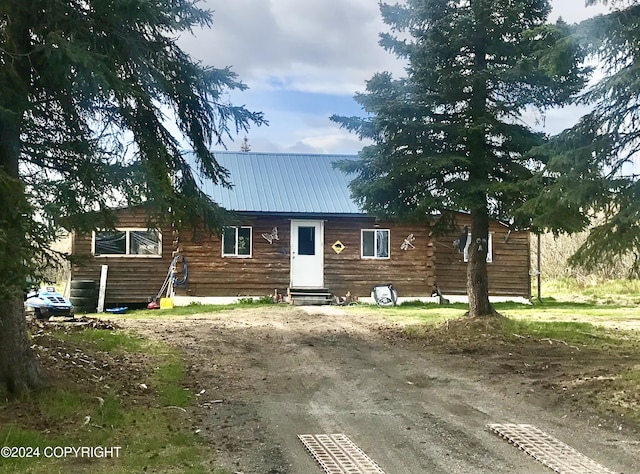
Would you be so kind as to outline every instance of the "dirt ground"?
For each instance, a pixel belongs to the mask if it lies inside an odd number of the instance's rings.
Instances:
[[[194,428],[211,443],[220,464],[231,472],[249,474],[278,473],[309,474],[322,472],[297,438],[298,434],[345,433],[389,474],[454,473],[546,473],[550,470],[486,429],[488,423],[529,423],[552,435],[617,473],[640,473],[639,423],[614,411],[604,414],[594,411],[600,389],[612,383],[612,375],[640,363],[640,353],[600,355],[556,342],[526,340],[510,345],[489,338],[481,342],[449,345],[435,338],[408,338],[399,327],[375,316],[353,315],[334,307],[310,308],[275,306],[177,318],[123,319],[115,321],[121,326],[183,349],[187,362],[191,387],[198,396],[198,406],[190,416]]]

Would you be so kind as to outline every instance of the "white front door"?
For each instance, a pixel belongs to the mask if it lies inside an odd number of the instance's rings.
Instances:
[[[320,220],[291,220],[291,265],[290,288],[323,288],[324,282],[324,267],[323,248],[324,234],[323,230],[324,226],[324,222]]]

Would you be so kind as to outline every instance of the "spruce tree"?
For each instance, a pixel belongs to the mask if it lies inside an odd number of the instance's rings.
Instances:
[[[548,165],[538,179],[546,183],[546,192],[526,203],[527,210],[541,210],[535,224],[557,233],[567,231],[567,222],[573,223],[569,230],[576,231],[591,228],[587,240],[570,261],[589,269],[603,263],[612,265],[621,257],[631,252],[637,256],[630,276],[640,276],[640,198],[640,67],[640,3],[624,0],[608,2],[588,0],[587,4],[612,3],[612,12],[582,21],[576,28],[575,36],[600,68],[600,78],[580,96],[579,101],[592,109],[580,119],[576,125],[561,133],[537,151],[547,155]]]
[[[54,256],[48,248],[61,225],[82,231],[113,225],[110,206],[145,203],[151,222],[187,223],[202,218],[213,226],[221,210],[197,188],[195,179],[183,156],[183,147],[192,149],[203,174],[218,183],[227,184],[227,174],[210,152],[210,145],[231,137],[231,132],[264,122],[262,115],[226,102],[228,90],[246,88],[231,70],[201,65],[177,46],[177,35],[212,23],[210,13],[197,7],[198,0],[68,0],[57,3],[46,0],[0,0],[0,276],[0,393],[20,393],[42,385],[42,376],[28,343],[22,296],[28,280],[40,280],[42,269]]]
[[[381,34],[380,45],[407,62],[406,77],[395,78],[388,72],[377,73],[366,83],[366,91],[354,97],[366,113],[365,117],[331,117],[335,121],[373,143],[363,148],[357,161],[341,163],[343,169],[356,174],[351,184],[352,194],[367,212],[392,218],[427,220],[436,212],[445,218],[458,210],[471,213],[471,241],[467,274],[469,315],[475,317],[496,314],[490,303],[486,258],[490,219],[500,219],[520,228],[529,226],[531,217],[518,210],[539,188],[530,181],[535,172],[545,165],[541,158],[527,154],[531,148],[544,142],[545,138],[522,122],[521,115],[528,107],[543,112],[548,108],[568,103],[583,85],[585,72],[581,68],[582,53],[565,23],[547,24],[550,7],[547,0],[408,0],[405,5],[381,5],[382,16],[392,33]]]

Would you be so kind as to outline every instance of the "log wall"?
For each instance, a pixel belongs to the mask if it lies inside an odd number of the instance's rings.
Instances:
[[[92,255],[92,234],[80,235],[73,233],[72,246],[72,254],[82,258],[82,263],[73,265],[71,271],[71,279],[94,280],[99,285],[102,265],[109,265],[108,271],[105,303],[107,307],[118,306],[123,304],[146,303],[158,293],[167,274],[172,258],[172,252],[174,247],[172,230],[167,228],[162,230],[162,250],[161,257],[124,256],[96,257]],[[146,218],[144,210],[139,208],[118,210],[118,228],[146,228]]]
[[[373,285],[392,282],[402,296],[414,296],[430,294],[434,275],[432,256],[433,249],[426,227],[406,226],[380,223],[379,228],[390,229],[390,241],[391,259],[360,259],[360,230],[375,228],[373,218],[343,218],[325,219],[324,247],[325,287],[337,295],[344,295],[349,291],[352,295],[369,296]],[[178,251],[187,257],[189,268],[189,287],[177,293],[193,296],[256,296],[272,294],[276,289],[285,295],[290,282],[290,234],[291,222],[290,218],[255,217],[245,220],[242,225],[252,226],[253,245],[251,258],[239,257],[222,257],[222,243],[218,236],[194,236],[191,232],[180,235]],[[413,243],[416,248],[404,251],[399,248],[410,232],[417,238]],[[279,240],[270,243],[261,235],[271,233],[273,227],[277,227]],[[344,250],[338,255],[331,246],[338,240],[344,244]]]
[[[497,222],[491,222],[489,231],[492,235],[493,253],[492,262],[487,264],[489,280],[489,290],[491,295],[502,296],[516,296],[530,298],[531,292],[531,286],[529,274],[530,267],[529,244],[529,232],[509,232],[508,228]],[[436,283],[444,294],[466,294],[466,276],[467,264],[463,259],[463,253],[454,248],[453,241],[459,238],[459,234],[452,234],[434,237],[435,279]],[[461,214],[457,219],[457,224],[461,229],[466,223],[471,231],[471,220],[469,216]]]
[[[260,296],[274,293],[275,289],[285,294],[289,283],[289,270],[290,266],[289,245],[290,221],[284,218],[272,218],[247,218],[241,225],[252,226],[252,257],[222,257],[222,244],[220,236],[187,232],[181,233],[178,242],[178,251],[187,258],[189,273],[188,287],[177,291],[178,295],[201,296]],[[279,240],[274,240],[271,244],[262,237],[262,233],[269,234],[277,226]]]
[[[341,218],[330,220],[325,223],[325,286],[337,295],[344,296],[348,290],[354,295],[369,297],[374,285],[392,283],[402,297],[431,295],[434,280],[433,247],[428,228],[424,225],[416,225],[376,222],[372,219]],[[390,229],[390,259],[361,259],[361,229],[375,229]],[[412,243],[415,248],[401,249],[401,245],[411,233],[416,238]],[[338,240],[346,246],[338,255],[331,247]]]
[[[85,257],[84,263],[72,267],[72,279],[90,279],[99,282],[101,265],[109,264],[106,304],[111,305],[144,303],[157,294],[165,278],[174,252],[180,252],[187,258],[189,274],[188,285],[175,291],[180,295],[201,296],[258,296],[272,294],[276,290],[286,295],[290,276],[290,217],[247,216],[243,224],[252,227],[252,258],[222,257],[222,244],[220,236],[183,232],[176,239],[171,229],[163,229],[162,254],[161,258],[129,257],[94,257],[91,253],[91,235],[73,235],[73,254]],[[445,294],[466,294],[466,263],[452,242],[460,236],[455,234],[431,238],[429,226],[377,222],[370,218],[335,217],[326,219],[324,240],[325,286],[336,295],[343,296],[348,292],[361,297],[370,295],[372,287],[378,284],[392,283],[402,297],[429,296],[436,282]],[[525,232],[508,233],[507,228],[495,222],[490,225],[493,242],[493,262],[488,265],[491,295],[530,297],[529,261],[529,234]],[[390,259],[362,259],[360,245],[361,229],[390,229]],[[119,210],[119,227],[144,228],[145,217],[142,209]],[[414,234],[413,248],[401,250],[402,243],[409,234]],[[270,233],[277,226],[279,239],[270,243],[261,235]],[[338,239],[346,248],[337,254],[331,247]],[[458,226],[471,225],[467,215],[459,215]]]

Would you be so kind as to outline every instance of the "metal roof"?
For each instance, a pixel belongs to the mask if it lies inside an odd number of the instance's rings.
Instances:
[[[218,204],[229,210],[243,212],[288,213],[339,214],[364,214],[352,200],[348,186],[350,180],[344,172],[333,167],[334,162],[347,159],[355,159],[355,155],[299,154],[245,152],[225,152],[215,151],[214,155],[219,164],[228,170],[233,187],[229,189],[200,178],[201,189]],[[197,167],[192,164],[192,168],[198,176]]]

